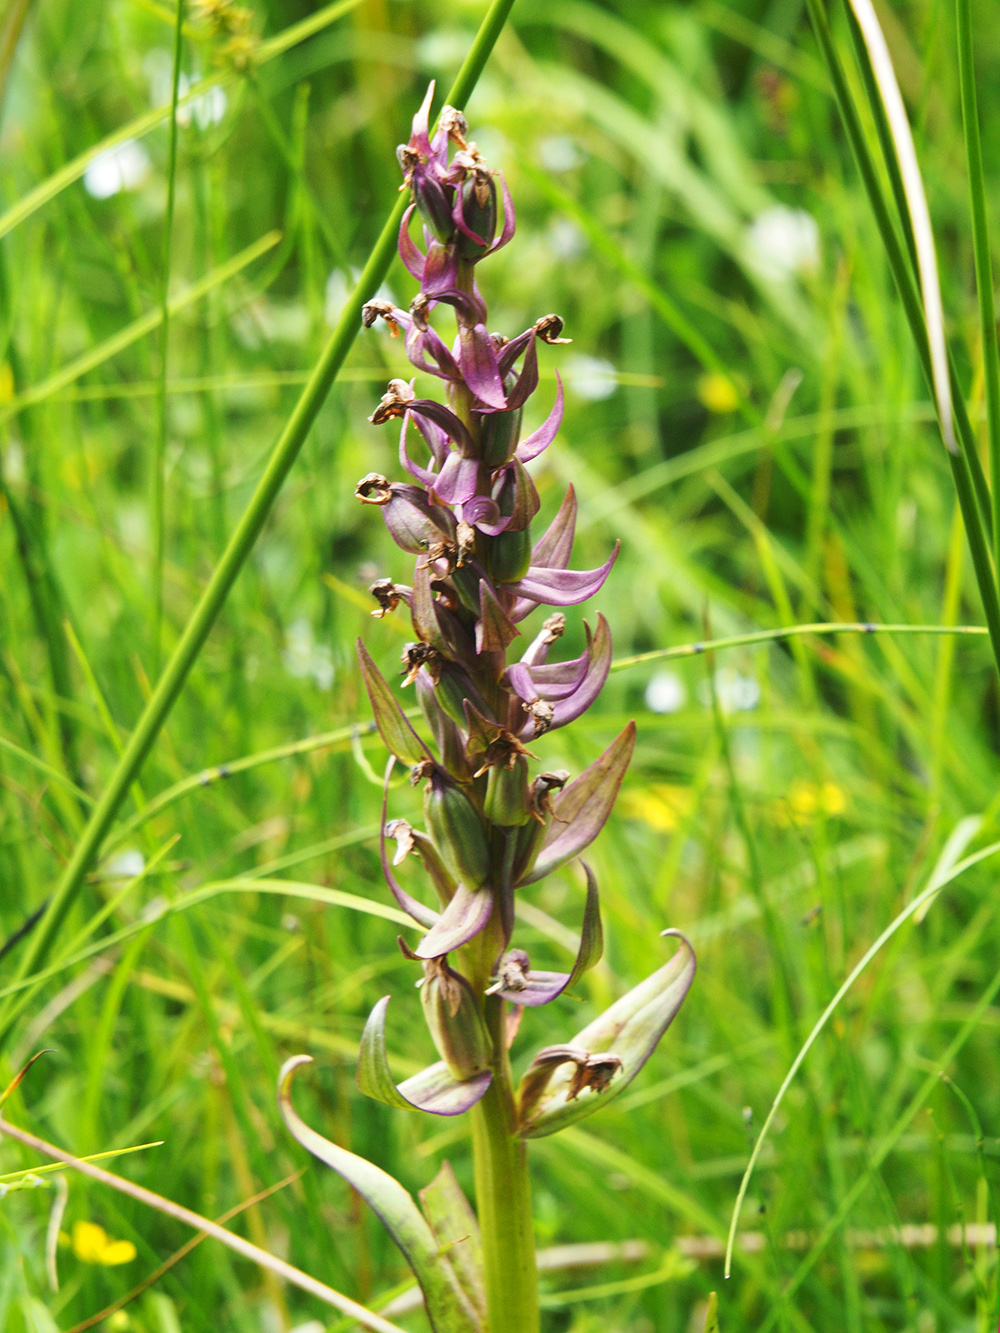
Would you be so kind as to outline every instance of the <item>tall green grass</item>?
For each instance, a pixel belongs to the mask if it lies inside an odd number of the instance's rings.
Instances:
[[[659,930],[679,925],[700,953],[696,988],[642,1079],[599,1120],[534,1146],[539,1245],[642,1240],[642,1257],[542,1275],[551,1333],[700,1331],[714,1289],[722,1330],[988,1330],[997,1316],[995,1245],[951,1243],[949,1227],[996,1221],[997,861],[977,858],[997,834],[997,683],[988,634],[942,634],[939,627],[985,627],[996,550],[997,364],[988,243],[997,202],[997,35],[985,5],[879,10],[912,126],[936,240],[963,463],[961,507],[923,370],[922,310],[887,130],[852,26],[840,6],[563,3],[516,5],[468,107],[476,134],[511,178],[520,243],[493,262],[494,318],[505,331],[558,309],[575,341],[557,363],[568,384],[567,424],[537,478],[546,516],[570,479],[581,500],[580,566],[624,540],[606,611],[621,661],[598,711],[546,743],[545,763],[579,770],[634,716],[638,756],[594,857],[605,900],[607,954],[574,998],[526,1018],[524,1049],[558,1040],[661,961]],[[472,1189],[466,1126],[395,1117],[356,1092],[353,1059],[365,1014],[380,995],[409,985],[391,920],[351,909],[351,895],[391,911],[374,844],[381,759],[350,653],[357,632],[386,664],[402,643],[398,625],[368,618],[367,582],[404,569],[387,538],[351,498],[360,474],[396,470],[393,443],[364,420],[402,359],[394,344],[356,331],[348,297],[376,244],[373,280],[393,248],[378,232],[398,201],[393,155],[429,77],[454,78],[486,9],[475,3],[255,4],[253,76],[232,63],[195,8],[184,6],[169,269],[165,267],[175,6],[124,0],[86,7],[59,0],[30,8],[6,82],[0,131],[0,941],[51,901],[50,916],[0,960],[8,1074],[49,1046],[3,1110],[10,1120],[83,1156],[161,1141],[109,1167],[211,1218],[295,1175],[229,1226],[373,1309],[406,1280],[399,1257],[360,1203],[287,1140],[276,1111],[273,1076],[287,1054],[315,1054],[310,1120],[419,1189],[446,1156]],[[67,1332],[140,1284],[190,1238],[179,1224],[72,1175],[50,1287],[45,1236],[59,1196],[47,1176],[0,1199],[0,1328]],[[206,1240],[103,1326],[151,1332],[349,1327],[311,1299]],[[858,975],[789,1085],[749,1186],[738,1229],[764,1237],[723,1282],[721,1251],[751,1146],[796,1055],[852,968],[919,892],[941,882]],[[524,894],[523,932],[541,966],[565,963],[583,892],[569,871]],[[99,199],[85,187],[99,148],[131,137],[149,159],[138,186]],[[88,1220],[137,1251],[117,1268],[79,1258],[71,1237]],[[933,633],[778,633],[815,622],[936,627]],[[392,1048],[428,1055],[400,1004]],[[39,1165],[39,1157],[3,1141],[0,1176]],[[162,437],[163,564],[150,507]],[[654,655],[707,639],[736,640],[710,654]],[[932,1244],[902,1244],[900,1224],[937,1227]],[[676,710],[653,712],[645,691],[653,676]],[[397,264],[386,279],[400,300],[412,286]]]

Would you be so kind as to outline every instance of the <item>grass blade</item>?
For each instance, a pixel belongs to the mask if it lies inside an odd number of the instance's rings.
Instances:
[[[405,1333],[398,1326],[366,1309],[349,1298],[213,1222],[166,1198],[71,1155],[0,1118],[0,1133],[73,1168],[100,1183],[108,1186],[220,1242],[257,1265],[300,1288],[376,1333]]]
[[[725,1262],[725,1276],[729,1278],[740,1211],[761,1149],[787,1090],[812,1047],[841,1001],[870,962],[902,926],[945,887],[968,869],[1000,851],[1000,842],[995,842],[959,862],[944,876],[932,875],[930,882],[891,922],[863,955],[832,998],[813,1027],[792,1063],[777,1093],[756,1141],[742,1179],[731,1219]]]
[[[959,76],[968,171],[974,254],[981,333],[993,508],[994,565],[1000,571],[1000,353],[998,343],[981,140],[974,67],[972,22],[969,0],[956,0]]]

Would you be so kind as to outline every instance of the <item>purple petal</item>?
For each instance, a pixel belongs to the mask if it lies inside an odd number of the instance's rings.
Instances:
[[[495,536],[506,530],[510,523],[510,518],[501,518],[499,508],[495,501],[485,496],[475,496],[463,505],[462,516],[463,521],[478,528],[489,535]]]
[[[414,399],[406,404],[407,410],[418,416],[433,421],[457,444],[464,454],[471,456],[475,454],[475,446],[467,427],[449,408],[431,399]]]
[[[449,287],[435,291],[433,299],[437,302],[448,304],[455,308],[459,324],[473,326],[485,323],[487,313],[485,303],[477,288],[471,293],[453,284]]]
[[[493,902],[492,894],[488,888],[470,890],[463,884],[459,884],[456,892],[448,906],[425,936],[420,941],[415,951],[419,958],[430,958],[439,957],[463,945],[483,930],[490,918]]]
[[[385,775],[380,832],[380,855],[383,872],[387,883],[401,909],[425,927],[433,928],[440,918],[436,911],[423,905],[401,888],[392,871],[386,848],[385,830],[387,811],[388,784],[395,761],[395,756],[391,756],[386,768]]]
[[[598,697],[608,677],[612,660],[612,643],[609,628],[603,615],[598,612],[598,628],[593,642],[591,658],[584,677],[578,688],[567,696],[554,703],[554,711],[550,731],[564,726],[583,714]]]
[[[403,418],[400,436],[399,453],[400,465],[425,486],[431,488],[435,485],[437,478],[435,473],[412,461],[408,455],[407,446],[407,437],[410,414],[406,413]],[[447,442],[445,442],[445,453],[448,454]]]
[[[537,339],[532,339],[529,343],[526,351],[522,368],[516,383],[508,395],[506,402],[507,407],[512,410],[521,408],[538,386]]]
[[[529,668],[522,663],[509,664],[506,670],[506,680],[510,688],[526,703],[530,703],[539,697]]]
[[[509,189],[504,174],[498,170],[497,174],[500,180],[503,205],[504,221],[503,228],[499,237],[495,239],[488,253],[494,253],[509,243],[515,232],[516,222],[515,213]]]
[[[435,81],[431,80],[423,101],[412,120],[410,145],[426,158],[431,157],[431,146],[429,138],[429,114],[435,88]]]
[[[516,362],[527,347],[537,336],[534,325],[503,345],[498,354],[498,363],[501,376],[505,378],[508,373],[512,370]]]
[[[410,221],[417,205],[413,203],[406,209],[401,222],[398,240],[399,253],[404,265],[413,277],[422,282],[424,277],[426,262],[426,258],[413,241],[409,229]]]
[[[496,352],[493,341],[483,323],[478,323],[471,327],[459,325],[459,364],[463,378],[471,391],[481,402],[501,410],[506,409],[507,403],[498,369]]]
[[[553,819],[542,848],[529,873],[520,881],[520,885],[536,882],[584,850],[601,831],[610,814],[634,748],[635,724],[631,722],[600,758],[560,792],[553,800]]]
[[[492,1071],[487,1070],[466,1080],[458,1080],[449,1071],[444,1061],[440,1061],[400,1084],[397,1090],[409,1104],[422,1111],[444,1116],[454,1116],[467,1111],[481,1099],[492,1081]]]
[[[579,603],[594,595],[604,584],[617,558],[621,544],[617,541],[614,550],[606,563],[597,569],[586,571],[574,571],[558,568],[531,566],[523,579],[505,587],[520,599],[557,606],[565,606]],[[513,619],[523,618],[518,613],[520,603],[513,613]]]
[[[558,512],[549,527],[532,549],[532,566],[545,566],[555,569],[566,569],[571,558],[577,512],[577,505],[574,488],[570,485]]]
[[[549,446],[557,434],[562,422],[564,410],[564,396],[561,378],[557,372],[557,394],[553,408],[545,422],[535,431],[519,443],[515,454],[522,463],[526,463],[538,456]]]
[[[415,325],[411,325],[406,335],[405,345],[408,358],[415,367],[428,373],[447,380],[456,380],[461,377],[459,368],[446,345],[433,328],[429,326],[422,330],[418,329]],[[435,364],[431,364],[426,360],[429,353]]]
[[[439,301],[442,293],[453,289],[458,276],[456,251],[454,247],[443,245],[434,238],[429,236],[427,255],[421,279],[421,290],[427,297]]]
[[[464,504],[474,497],[478,481],[479,464],[477,459],[450,452],[438,477],[433,480],[433,488],[437,496],[447,505]]]
[[[599,895],[595,877],[589,866],[583,863],[587,878],[587,895],[579,948],[572,973],[566,974],[530,970],[525,977],[523,987],[499,992],[500,997],[512,1003],[529,1007],[537,1007],[548,1003],[573,985],[582,975],[599,961],[603,951],[603,933],[600,912]]]
[[[416,416],[415,423],[439,469],[447,458],[450,448],[450,442],[447,433],[433,421],[422,416]],[[404,423],[408,419],[404,414]]]

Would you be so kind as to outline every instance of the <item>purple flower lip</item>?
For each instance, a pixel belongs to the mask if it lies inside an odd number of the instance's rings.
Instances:
[[[621,542],[616,542],[613,552],[604,565],[596,569],[584,571],[574,571],[558,566],[531,565],[523,578],[516,582],[505,586],[507,591],[514,594],[518,599],[510,616],[515,622],[523,618],[539,604],[559,606],[573,605],[586,600],[602,588],[619,554]]]

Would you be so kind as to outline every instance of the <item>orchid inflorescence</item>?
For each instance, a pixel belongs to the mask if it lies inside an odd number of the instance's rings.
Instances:
[[[381,578],[371,587],[377,619],[407,607],[415,636],[402,650],[403,685],[413,687],[434,746],[418,735],[361,641],[358,660],[380,734],[391,756],[386,770],[381,829],[382,870],[397,903],[424,932],[414,948],[399,939],[403,953],[422,967],[420,1002],[441,1060],[397,1086],[389,1070],[385,1042],[386,997],[377,1004],[364,1029],[358,1073],[361,1091],[390,1105],[448,1116],[468,1111],[493,1087],[507,1088],[510,1131],[521,1140],[548,1134],[598,1109],[617,1096],[639,1071],[679,1008],[694,976],[694,956],[686,940],[674,958],[569,1041],[539,1051],[514,1092],[507,1053],[524,1009],[549,1004],[602,956],[602,933],[597,882],[589,867],[581,938],[575,964],[568,974],[535,970],[525,950],[512,946],[516,892],[578,857],[599,833],[611,812],[634,747],[633,723],[575,780],[565,770],[531,772],[546,735],[574,721],[597,700],[611,667],[610,627],[600,613],[579,658],[549,661],[566,627],[563,608],[585,601],[602,588],[618,556],[618,543],[601,567],[583,572],[569,569],[577,509],[572,485],[543,536],[531,537],[540,498],[526,466],[552,444],[563,418],[563,390],[558,376],[554,406],[541,426],[521,439],[522,410],[539,385],[538,343],[564,343],[562,318],[546,314],[512,340],[487,330],[487,309],[476,281],[476,265],[512,240],[516,222],[504,177],[486,165],[458,111],[445,106],[433,137],[428,130],[433,83],[397,156],[412,196],[399,233],[400,258],[421,287],[407,310],[377,299],[363,307],[366,327],[383,320],[416,369],[444,381],[447,403],[417,396],[413,381],[393,379],[370,419],[374,425],[400,420],[399,461],[412,480],[397,483],[374,471],[358,481],[357,499],[378,508],[395,543],[416,558],[410,585]],[[397,761],[409,766],[413,785],[422,784],[426,832],[386,817],[390,776]],[[297,1135],[357,1185],[353,1156],[308,1132],[291,1110],[285,1087],[284,1111]],[[412,857],[422,864],[439,901],[433,909],[402,887],[396,871]],[[507,661],[525,619],[542,606],[551,610],[516,661]],[[439,306],[452,309],[458,334],[450,349],[430,321]],[[423,250],[410,236],[416,214],[423,225]],[[433,1310],[415,1255],[408,1252]]]

